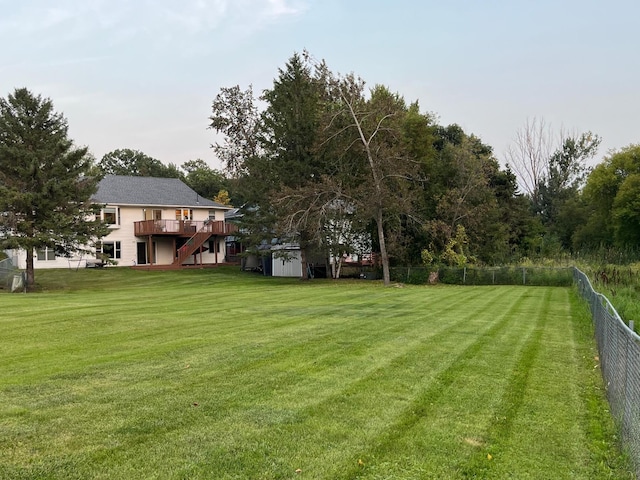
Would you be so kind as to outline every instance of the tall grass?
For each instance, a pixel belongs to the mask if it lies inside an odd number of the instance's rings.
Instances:
[[[633,321],[635,325],[635,331],[640,333],[640,263],[625,265],[599,264],[583,267],[585,272],[591,279],[594,289],[603,294],[607,297],[625,322]]]
[[[425,287],[383,288],[378,282],[328,280],[309,282],[237,274],[226,269],[156,272],[107,269],[75,272],[61,271],[38,272],[39,294],[0,295],[4,311],[0,323],[0,478],[25,479],[157,478],[275,479],[292,478],[363,479],[466,478],[552,478],[563,479],[634,478],[625,457],[618,450],[615,426],[607,413],[588,313],[571,289],[539,287]]]
[[[573,282],[573,270],[568,267],[518,266],[504,267],[480,267],[476,266],[462,267],[453,267],[434,266],[430,267],[395,267],[391,269],[391,280],[409,284],[422,285],[430,283],[433,275],[437,274],[437,282],[452,285],[523,285],[546,286],[570,286]]]

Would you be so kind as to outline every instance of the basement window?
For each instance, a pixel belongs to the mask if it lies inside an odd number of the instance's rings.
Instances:
[[[112,259],[121,259],[121,241],[116,241],[114,242],[104,242],[96,244],[96,258],[102,255]]]
[[[38,249],[36,252],[38,262],[39,261],[51,261],[55,260],[55,251],[54,249],[49,247],[44,247],[46,248]]]

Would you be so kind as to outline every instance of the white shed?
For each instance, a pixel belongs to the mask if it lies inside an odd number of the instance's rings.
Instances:
[[[288,245],[279,245],[272,248],[273,253],[272,260],[272,276],[277,277],[302,277],[302,271],[300,250],[297,245]]]

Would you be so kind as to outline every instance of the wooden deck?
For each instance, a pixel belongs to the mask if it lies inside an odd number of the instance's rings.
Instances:
[[[188,268],[208,268],[218,265],[218,250],[215,251],[215,263],[210,265],[203,263],[202,253],[209,249],[204,244],[213,237],[217,243],[221,238],[238,232],[237,225],[214,220],[200,221],[172,220],[147,220],[134,222],[134,233],[136,237],[145,237],[146,249],[146,259],[149,259],[150,263],[132,267],[136,269],[157,270],[170,270]],[[153,237],[167,237],[173,244],[174,255],[172,264],[157,264],[152,246]],[[194,263],[186,263],[192,257]]]
[[[135,236],[146,236],[150,235],[159,236],[176,236],[191,237],[197,232],[207,232],[211,235],[230,235],[237,232],[237,225],[224,222],[225,221],[195,221],[173,220],[146,220],[142,221],[134,222],[134,232]]]

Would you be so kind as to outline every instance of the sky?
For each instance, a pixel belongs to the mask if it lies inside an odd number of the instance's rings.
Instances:
[[[69,135],[78,146],[87,146],[97,160],[110,151],[126,148],[139,150],[166,163],[180,164],[200,157],[214,168],[222,168],[209,145],[220,139],[208,128],[212,102],[222,87],[253,85],[255,93],[271,87],[278,71],[295,52],[309,51],[316,59],[324,59],[334,73],[356,73],[370,85],[384,84],[410,102],[418,101],[422,111],[434,114],[441,125],[457,124],[494,148],[495,156],[503,163],[506,151],[527,121],[543,119],[552,131],[591,132],[603,137],[596,163],[608,152],[640,141],[640,38],[637,34],[640,2],[631,0],[257,0],[0,0],[0,97],[4,97],[22,86],[53,101],[55,109],[68,119]]]

